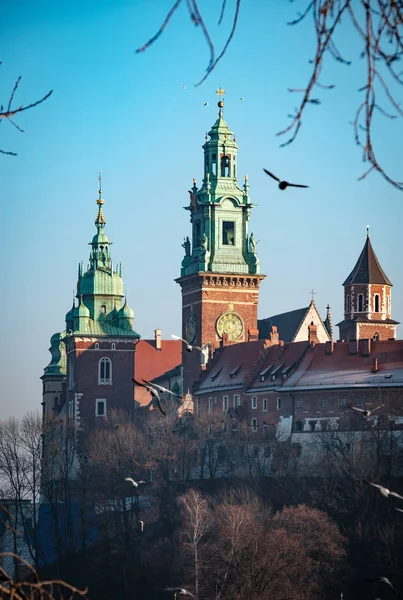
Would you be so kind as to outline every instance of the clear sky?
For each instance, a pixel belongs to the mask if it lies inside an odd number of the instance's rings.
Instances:
[[[286,26],[305,5],[306,1],[243,0],[239,27],[225,57],[202,86],[194,87],[207,68],[208,50],[200,30],[191,23],[184,2],[159,40],[143,54],[133,53],[157,31],[173,0],[4,0],[2,8],[0,47],[1,103],[6,104],[16,78],[22,76],[15,103],[31,103],[53,88],[51,99],[16,118],[23,134],[6,121],[0,124],[0,149],[18,152],[18,157],[0,155],[3,273],[0,418],[23,415],[25,411],[41,407],[41,376],[51,357],[48,351],[50,335],[63,329],[65,313],[71,308],[79,260],[87,264],[97,209],[98,170],[103,172],[104,209],[113,262],[123,262],[123,277],[129,303],[135,312],[135,329],[143,338],[152,337],[155,328],[162,328],[164,338],[181,331],[181,289],[173,280],[180,275],[183,236],[190,235],[189,213],[185,211],[193,176],[201,184],[204,136],[218,116],[216,88],[225,88],[224,118],[236,135],[239,148],[239,174],[249,174],[251,200],[256,204],[249,229],[255,234],[262,272],[267,275],[260,289],[259,318],[309,305],[311,289],[316,290],[315,301],[324,318],[327,302],[331,305],[334,325],[343,318],[343,281],[351,271],[364,245],[367,224],[371,226],[371,239],[381,265],[392,282],[392,317],[403,322],[403,195],[374,173],[361,183],[356,180],[365,168],[359,148],[354,144],[351,123],[360,97],[356,89],[365,84],[359,45],[347,23],[339,42],[353,64],[350,68],[326,59],[322,82],[336,84],[334,91],[318,90],[322,105],[308,107],[299,137],[292,145],[282,149],[275,134],[288,124],[287,116],[298,103],[286,88],[305,86],[315,42],[311,17],[297,27]],[[402,180],[402,123],[377,117],[373,136],[380,158],[395,178]],[[230,25],[235,0],[229,0],[224,24],[217,28],[220,2],[199,1],[219,50]],[[307,190],[290,188],[283,193],[263,172],[263,166],[289,181],[311,185]]]

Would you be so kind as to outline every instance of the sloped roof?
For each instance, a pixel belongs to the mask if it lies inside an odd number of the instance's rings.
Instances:
[[[352,388],[374,386],[378,387],[403,386],[403,340],[392,341],[372,341],[369,356],[362,356],[359,351],[356,355],[349,354],[349,343],[335,342],[332,354],[326,354],[326,344],[317,344],[307,352],[298,367],[282,387],[282,391],[286,391],[314,389],[321,390],[340,388]],[[378,372],[372,373],[374,358],[378,358]]]
[[[265,340],[260,340],[235,344],[224,347],[219,353],[208,369],[201,377],[196,389],[195,394],[213,393],[222,390],[230,390],[243,388],[245,378],[250,372],[253,366],[264,356]]]
[[[141,381],[143,379],[149,381],[153,380],[182,363],[182,342],[179,340],[161,340],[161,349],[157,351],[154,339],[148,340],[140,339],[136,346],[136,350],[134,354],[134,378]],[[145,388],[135,386],[135,400],[142,405],[148,404],[150,400],[150,395]]]
[[[341,324],[361,322],[373,324],[400,324],[400,323],[390,318],[382,319],[370,319],[364,314],[359,314],[355,316],[352,319],[344,320],[337,324],[336,326],[340,326]]]
[[[392,284],[382,269],[376,256],[371,244],[369,235],[367,235],[366,241],[363,249],[354,268],[343,284],[345,286],[355,284],[379,284],[392,286]]]
[[[272,326],[276,326],[281,340],[287,343],[293,340],[310,306],[283,313],[266,318],[258,320],[259,339],[269,339]]]

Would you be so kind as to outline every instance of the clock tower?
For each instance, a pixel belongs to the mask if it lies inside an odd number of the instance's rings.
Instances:
[[[185,253],[181,267],[181,276],[177,279],[182,291],[182,336],[190,344],[203,349],[190,352],[183,345],[183,364],[184,390],[191,389],[193,382],[199,378],[200,371],[210,351],[219,346],[224,336],[226,343],[244,342],[258,337],[257,324],[258,295],[260,283],[265,276],[261,275],[256,249],[256,242],[253,233],[248,233],[252,204],[249,197],[249,188],[247,175],[242,188],[238,184],[237,147],[236,139],[223,117],[223,89],[217,91],[220,97],[218,118],[205,138],[204,151],[204,174],[202,185],[198,188],[194,179],[190,195],[190,204],[184,208],[189,211],[191,224],[191,238],[186,237],[183,243]]]

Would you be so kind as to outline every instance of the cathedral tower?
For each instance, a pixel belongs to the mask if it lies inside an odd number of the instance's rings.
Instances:
[[[190,204],[186,208],[189,212],[192,226],[191,239],[187,237],[183,244],[185,255],[182,261],[181,277],[176,280],[182,288],[182,337],[192,344],[201,347],[203,351],[188,352],[183,347],[184,389],[191,388],[193,382],[198,379],[201,367],[208,352],[219,345],[222,339],[226,343],[238,343],[258,338],[257,322],[258,294],[260,283],[265,276],[260,274],[254,235],[247,232],[253,205],[250,200],[247,175],[242,189],[238,186],[237,145],[235,136],[223,118],[224,102],[220,98],[218,118],[205,138],[204,151],[204,175],[201,187],[197,188],[195,179],[190,192]],[[223,90],[217,92],[222,99]]]
[[[381,267],[372,247],[369,234],[369,228],[367,228],[367,237],[362,251],[354,268],[343,284],[344,288],[344,320],[338,324],[340,335],[340,339],[345,341],[363,339],[387,340],[396,338],[397,322],[391,319],[391,290],[392,284]]]
[[[66,422],[72,423],[77,430],[83,429],[84,425],[89,425],[98,417],[106,417],[110,408],[131,410],[133,406],[133,371],[135,346],[139,336],[133,329],[134,313],[124,300],[121,265],[113,266],[110,251],[111,244],[104,231],[106,222],[103,212],[103,201],[100,180],[97,216],[95,222],[97,232],[90,243],[91,248],[88,267],[84,272],[82,262],[78,268],[77,295],[78,303],[73,302],[73,306],[66,316],[66,330],[51,337],[51,347],[52,361],[46,368],[43,377],[43,394],[44,420],[49,420],[55,413]]]

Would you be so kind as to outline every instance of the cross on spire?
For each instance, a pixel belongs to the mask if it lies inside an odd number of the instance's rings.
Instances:
[[[310,293],[312,297],[312,303],[314,300],[314,295],[316,295],[316,293],[313,288]]]

